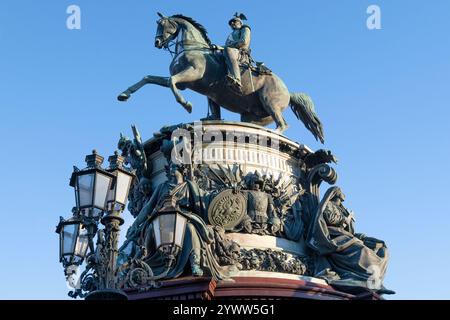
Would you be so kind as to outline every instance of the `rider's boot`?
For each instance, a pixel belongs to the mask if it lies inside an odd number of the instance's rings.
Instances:
[[[242,89],[242,85],[240,80],[236,78],[231,75],[227,75],[226,81],[227,79],[227,84],[230,88],[234,92],[240,95],[242,95],[243,94]]]

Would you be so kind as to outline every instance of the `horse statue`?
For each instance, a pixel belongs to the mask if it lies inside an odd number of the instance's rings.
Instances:
[[[225,84],[227,71],[223,55],[223,49],[212,44],[204,27],[193,19],[179,14],[168,17],[158,13],[159,17],[155,40],[155,47],[171,51],[173,58],[170,67],[170,77],[165,77],[149,75],[126,90],[118,96],[118,101],[126,101],[131,95],[147,84],[154,84],[171,89],[178,103],[182,105],[190,114],[192,110],[192,104],[186,100],[179,91],[187,88],[207,96],[209,109],[208,116],[203,120],[221,120],[220,110],[221,106],[233,112],[239,113],[242,121],[265,126],[275,121],[277,132],[281,133],[289,128],[282,114],[283,110],[289,105],[297,117],[314,136],[318,140],[324,143],[324,136],[321,122],[315,112],[313,102],[308,95],[301,93],[290,93],[282,80],[272,72],[262,73],[247,67],[242,74],[242,93],[237,92]],[[170,50],[174,46],[174,53]]]

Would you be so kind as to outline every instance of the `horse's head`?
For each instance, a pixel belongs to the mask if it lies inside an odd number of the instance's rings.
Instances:
[[[177,22],[169,17],[164,17],[161,13],[157,13],[160,18],[157,22],[158,27],[157,28],[155,39],[155,47],[160,48],[167,47],[168,43],[172,40],[177,36],[179,27]]]

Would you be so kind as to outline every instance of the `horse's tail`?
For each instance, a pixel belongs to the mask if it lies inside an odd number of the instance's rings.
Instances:
[[[290,105],[292,110],[298,119],[302,121],[307,129],[313,134],[316,139],[321,141],[321,143],[324,143],[324,137],[322,124],[315,111],[314,104],[311,98],[307,95],[303,93],[290,93]]]

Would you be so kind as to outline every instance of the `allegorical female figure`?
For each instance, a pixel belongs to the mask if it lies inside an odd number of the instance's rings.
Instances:
[[[206,225],[202,218],[204,214],[204,207],[201,201],[199,187],[190,180],[185,180],[182,167],[172,164],[166,168],[168,180],[158,186],[148,201],[142,209],[127,233],[127,240],[121,249],[123,254],[132,256],[138,252],[136,246],[146,248],[147,256],[141,257],[152,269],[154,274],[160,274],[166,269],[165,258],[155,247],[153,227],[150,218],[158,212],[164,204],[164,200],[170,198],[180,209],[182,214],[187,220],[182,247],[176,258],[175,263],[167,274],[167,278],[174,278],[180,276],[184,271],[186,265],[190,263],[192,275],[199,276],[203,275],[205,270],[216,279],[225,278],[225,269],[221,267],[215,259],[210,246],[214,241],[214,230]]]
[[[340,188],[332,187],[326,193],[320,204],[309,231],[308,240],[308,245],[315,250],[319,257],[316,264],[316,276],[325,278],[332,284],[336,284],[365,287],[370,289],[387,291],[381,286],[386,270],[388,258],[388,251],[384,242],[375,238],[367,237],[362,234],[356,234],[354,230],[354,222],[353,215],[342,204],[345,198]]]

